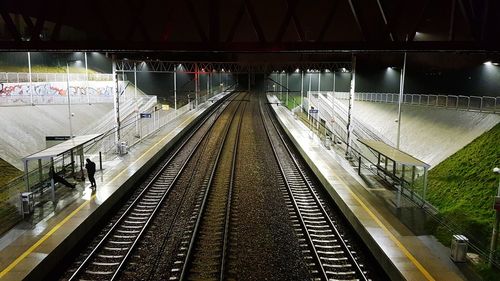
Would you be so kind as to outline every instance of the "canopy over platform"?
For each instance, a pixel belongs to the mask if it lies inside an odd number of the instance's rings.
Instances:
[[[397,206],[400,207],[400,195],[402,191],[409,195],[412,200],[419,199],[421,206],[426,206],[427,176],[430,165],[402,151],[383,142],[369,139],[358,139],[358,141],[367,147],[376,154],[377,158],[376,167],[377,171],[383,171],[384,175],[397,183],[399,192]],[[422,184],[416,184],[416,182],[421,176]]]
[[[43,191],[43,185],[46,180],[46,177],[49,176],[52,196],[52,200],[55,204],[55,191],[54,180],[50,177],[50,171],[48,175],[43,172],[45,170],[54,168],[54,158],[61,158],[62,165],[64,170],[64,161],[65,155],[69,154],[70,159],[71,175],[75,176],[75,162],[74,160],[75,154],[79,156],[80,168],[81,172],[80,177],[83,178],[84,155],[84,146],[90,142],[95,140],[102,136],[102,134],[92,134],[88,135],[78,136],[51,147],[48,148],[23,158],[24,166],[26,190],[29,194],[38,187],[42,186],[41,190]],[[30,173],[29,171],[28,162],[36,160],[38,163],[37,171]],[[50,166],[44,168],[42,164],[42,160],[50,160]]]
[[[92,134],[90,135],[77,136],[71,139],[33,154],[28,156],[23,159],[24,162],[32,160],[44,159],[48,159],[56,157],[61,155],[74,149],[98,138],[103,134]]]
[[[358,139],[360,142],[372,150],[375,151],[396,162],[408,166],[417,166],[429,168],[430,165],[406,153],[383,142],[374,140],[366,139]]]

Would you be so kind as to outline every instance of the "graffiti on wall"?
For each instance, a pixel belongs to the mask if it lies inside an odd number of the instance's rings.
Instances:
[[[32,95],[39,96],[66,96],[67,88],[66,83],[58,82],[54,82],[50,83],[32,83],[31,88],[29,83],[3,83],[3,84],[0,90],[0,97],[25,96],[30,96],[30,88],[32,91]],[[86,96],[88,95],[93,96],[108,97],[113,96],[113,91],[112,82],[102,81],[91,81],[87,86],[82,83],[78,84],[70,85],[70,96]]]

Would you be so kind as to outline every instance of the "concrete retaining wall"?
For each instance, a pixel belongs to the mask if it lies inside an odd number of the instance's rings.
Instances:
[[[401,128],[401,138],[400,149],[429,164],[433,167],[462,148],[476,138],[493,127],[500,122],[500,115],[428,107],[404,105],[402,109]],[[353,113],[356,118],[374,128],[382,135],[396,143],[397,129],[397,105],[391,104],[356,101],[353,107]]]

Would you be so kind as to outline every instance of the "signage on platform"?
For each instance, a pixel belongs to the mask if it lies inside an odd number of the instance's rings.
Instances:
[[[151,115],[153,114],[149,113],[140,113],[140,118],[151,118]]]

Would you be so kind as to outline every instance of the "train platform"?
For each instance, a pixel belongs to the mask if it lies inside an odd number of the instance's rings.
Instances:
[[[387,273],[394,280],[467,280],[457,266],[450,258],[450,250],[436,241],[434,237],[427,235],[416,235],[404,224],[397,218],[391,210],[387,200],[383,200],[372,192],[373,186],[369,186],[345,158],[333,149],[327,149],[318,137],[312,133],[306,125],[295,117],[292,112],[283,106],[279,105],[279,100],[274,96],[268,95],[268,99],[279,121],[296,147],[337,204],[345,216]],[[383,189],[382,186],[375,189]]]
[[[103,162],[103,170],[96,172],[97,191],[92,192],[89,181],[80,184],[76,187],[77,193],[69,202],[58,202],[65,207],[56,206],[54,210],[40,222],[33,224],[22,222],[0,237],[0,280],[4,281],[17,280],[39,280],[44,278],[61,260],[92,228],[135,184],[173,144],[187,132],[198,120],[202,118],[209,108],[216,105],[218,101],[229,94],[229,92],[223,92],[211,98],[206,102],[193,109],[179,115],[149,138],[132,147],[127,154]]]

